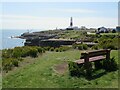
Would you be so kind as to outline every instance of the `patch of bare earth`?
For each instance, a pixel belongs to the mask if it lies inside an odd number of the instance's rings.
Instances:
[[[65,62],[60,64],[59,64],[54,67],[54,69],[57,73],[62,74],[64,74],[66,71],[68,67],[68,66],[67,62]]]

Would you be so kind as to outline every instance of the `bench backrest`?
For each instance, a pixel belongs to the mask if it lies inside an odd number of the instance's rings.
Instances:
[[[88,58],[93,57],[102,55],[106,55],[106,56],[110,54],[110,49],[103,49],[105,50],[101,50],[89,51],[82,53],[81,54],[80,60],[81,59],[85,59],[86,57],[90,57]]]

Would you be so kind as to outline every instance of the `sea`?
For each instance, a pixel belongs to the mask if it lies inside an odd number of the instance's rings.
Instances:
[[[24,33],[28,31],[26,30],[22,30],[24,29],[19,30],[15,29],[17,30],[13,29],[15,30],[11,29],[3,29],[5,30],[0,30],[0,49],[4,49],[13,48],[19,46],[24,46],[25,39],[15,38],[11,38],[11,36],[19,36]],[[30,32],[41,31],[39,30],[33,30]]]

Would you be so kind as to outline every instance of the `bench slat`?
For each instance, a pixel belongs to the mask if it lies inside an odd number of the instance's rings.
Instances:
[[[86,57],[87,54],[89,57],[89,58],[97,56],[106,55],[111,51],[108,49],[104,49],[106,50],[99,50],[91,51],[83,52],[81,53],[81,57],[80,58],[82,59]]]
[[[93,57],[89,58],[89,62],[91,62],[99,60],[106,59],[106,57],[102,56],[95,56],[97,57]],[[74,61],[75,63],[80,64],[84,63],[84,59],[81,59]]]
[[[89,62],[95,61],[105,59],[107,58],[103,56],[95,56],[97,57],[93,57],[89,58]]]
[[[81,59],[74,61],[75,63],[79,64],[84,63],[84,59]]]

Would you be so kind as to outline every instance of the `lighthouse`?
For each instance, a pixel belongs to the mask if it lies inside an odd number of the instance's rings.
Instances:
[[[74,26],[73,25],[73,21],[71,16],[70,21],[70,27]]]
[[[70,24],[68,28],[65,29],[68,30],[77,30],[80,29],[76,26],[73,26],[73,19],[74,18],[70,17]]]

